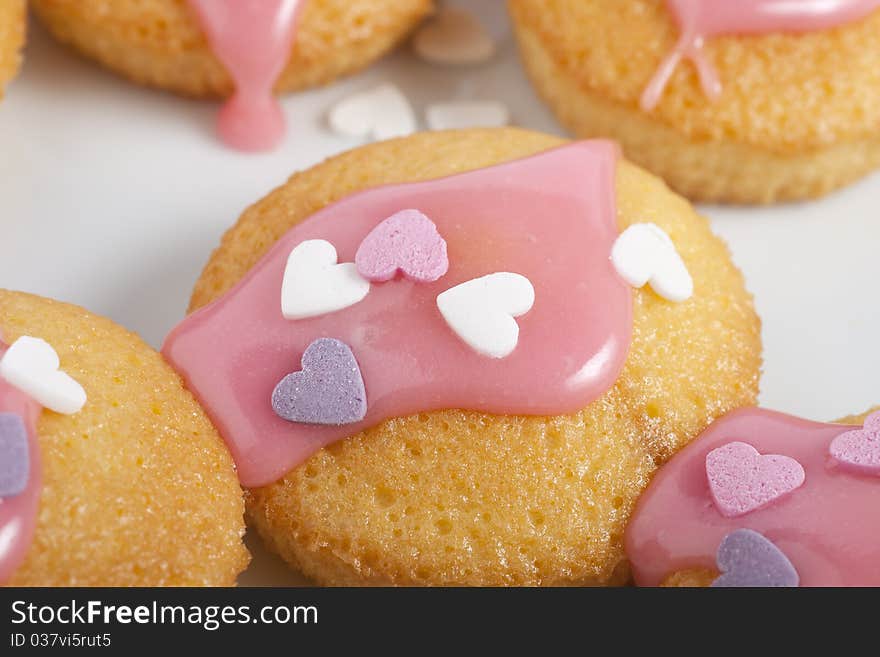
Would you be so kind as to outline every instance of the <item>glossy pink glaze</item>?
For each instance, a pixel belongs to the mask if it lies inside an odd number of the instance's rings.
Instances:
[[[218,132],[226,143],[241,150],[256,151],[271,149],[281,141],[285,132],[285,119],[273,92],[274,84],[288,62],[295,34],[297,18],[306,0],[187,0],[198,18],[214,52],[234,80],[235,92],[221,110],[218,119]]]
[[[632,292],[613,269],[609,256],[616,237],[615,176],[617,149],[610,141],[580,142],[518,161],[429,182],[387,186],[358,193],[324,209],[289,231],[234,289],[219,300],[187,318],[169,335],[162,350],[206,409],[230,447],[244,486],[261,486],[278,479],[322,447],[389,418],[438,409],[461,408],[497,414],[560,414],[578,411],[603,394],[616,380],[628,353],[632,330]],[[326,239],[336,246],[340,262],[353,260],[360,242],[379,222],[405,208],[416,208],[432,218],[448,244],[449,272],[435,283],[416,283],[400,278],[374,285],[365,300],[336,313],[305,320],[286,321],[280,313],[280,291],[286,260],[293,247],[307,239]],[[369,409],[363,422],[338,428],[289,423],[275,415],[269,403],[273,388],[286,374],[298,369],[304,349],[318,337],[338,338],[352,347],[365,382]],[[533,309],[519,318],[520,336],[517,348],[508,358],[496,360],[477,355],[447,327],[436,305],[437,294],[458,284],[500,270],[528,276],[537,292]]]
[[[657,105],[673,72],[683,58],[690,59],[696,67],[704,92],[711,98],[716,98],[721,92],[721,83],[715,70],[705,56],[704,49],[705,41],[713,37],[729,35],[752,35],[779,32],[797,33],[829,29],[862,19],[880,7],[880,0],[665,0],[680,30],[680,37],[674,49],[661,64],[642,96],[641,103],[643,109],[648,112]]]
[[[673,572],[697,568],[715,569],[715,553],[724,535],[741,528],[756,530],[775,544],[788,558],[799,573],[801,586],[880,586],[880,481],[876,477],[848,472],[827,455],[832,439],[853,427],[812,422],[761,409],[743,409],[723,417],[661,468],[639,501],[626,531],[625,545],[638,585],[655,587]],[[705,463],[707,452],[733,441],[747,442],[763,453],[783,454],[795,459],[804,467],[806,477],[803,486],[769,505],[739,517],[725,518],[716,510],[709,492]]]
[[[36,524],[40,496],[42,488],[42,468],[36,428],[42,407],[27,395],[0,379],[0,412],[16,413],[24,419],[28,434],[30,470],[27,485],[24,491],[14,497],[0,498],[0,585],[6,583],[24,559],[32,540]],[[0,358],[5,352],[8,346],[0,340]]]

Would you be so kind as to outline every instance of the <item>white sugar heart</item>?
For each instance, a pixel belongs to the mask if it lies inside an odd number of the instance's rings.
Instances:
[[[360,276],[354,263],[337,264],[337,251],[331,243],[324,240],[307,240],[296,246],[289,255],[282,282],[281,299],[282,315],[287,319],[302,319],[331,313],[353,305],[365,298],[370,289],[370,282]]]
[[[66,373],[60,370],[60,360],[54,348],[44,340],[28,336],[23,336],[16,340],[7,350],[0,361],[0,376],[13,386],[26,393],[46,408],[62,414],[72,414],[78,412],[86,402],[86,393],[80,384]]]
[[[437,305],[446,322],[463,341],[480,354],[494,358],[503,358],[511,354],[517,346],[520,327],[514,318],[525,314],[532,308],[535,298],[534,288],[527,278],[517,273],[499,272],[468,281],[441,293],[437,298]]]
[[[489,34],[470,12],[457,8],[444,8],[422,26],[413,39],[413,47],[417,55],[432,63],[452,65],[465,65],[485,62],[493,56],[496,50],[495,42]]]
[[[462,101],[458,102],[437,103],[429,106],[426,111],[426,118],[429,129],[435,130],[460,129],[476,127],[498,127],[508,125],[510,118],[509,108],[505,104],[495,101]]]
[[[412,106],[400,90],[392,84],[384,84],[376,88],[354,94],[343,100],[330,110],[328,120],[331,127],[335,132],[345,136],[370,138],[381,140],[409,135],[417,130],[416,118]]]
[[[655,224],[649,223],[640,223],[628,227],[617,239],[612,249],[611,260],[620,276],[633,287],[640,288],[648,283],[659,296],[671,301],[681,302],[690,298],[695,290],[693,280],[685,264],[668,234]]]

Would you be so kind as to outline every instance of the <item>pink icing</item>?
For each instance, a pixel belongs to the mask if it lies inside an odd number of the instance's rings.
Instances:
[[[603,394],[616,380],[627,355],[632,333],[632,292],[615,272],[608,256],[617,236],[614,176],[618,151],[611,142],[595,141],[572,144],[522,160],[429,182],[386,186],[355,194],[322,210],[289,231],[231,292],[184,320],[167,338],[163,352],[208,412],[232,451],[244,486],[266,485],[282,476],[320,448],[384,420],[430,410],[460,408],[496,414],[558,414],[578,411]],[[326,239],[336,246],[340,262],[352,261],[362,240],[382,220],[405,208],[417,208],[433,219],[448,244],[449,272],[434,283],[416,283],[402,278],[373,286],[365,300],[338,312],[305,320],[284,320],[280,310],[280,289],[286,261],[292,248],[307,239]],[[270,407],[273,388],[287,374],[298,369],[304,349],[318,337],[332,337],[349,344],[360,366],[367,391],[368,411],[364,421],[337,428],[291,423],[279,418]],[[509,357],[495,360],[475,353],[447,327],[436,305],[436,295],[460,283],[497,271],[517,272],[529,278],[537,294],[532,310],[519,318],[519,345]]]
[[[288,62],[295,34],[298,16],[305,0],[188,0],[198,18],[216,56],[224,65],[235,82],[235,93],[225,104],[218,117],[218,133],[228,145],[247,151],[257,151],[271,149],[279,143],[285,132],[285,119],[273,92],[274,84]]]
[[[0,585],[8,581],[16,569],[23,561],[31,543],[35,529],[42,483],[42,469],[36,428],[42,407],[27,395],[0,379],[0,412],[14,413],[23,417],[28,433],[30,469],[27,485],[24,491],[15,496],[0,499]],[[8,347],[0,339],[0,358]]]
[[[797,33],[829,29],[860,20],[880,7],[880,0],[665,0],[680,30],[680,37],[674,49],[664,60],[644,92],[641,101],[642,110],[648,111],[656,107],[675,69],[683,58],[691,59],[696,68],[704,91],[712,100],[721,94],[721,81],[704,52],[705,41],[710,38],[727,35],[752,35],[776,32],[790,32]]]
[[[714,569],[717,548],[725,535],[737,529],[748,528],[763,534],[788,557],[800,575],[801,586],[880,586],[880,515],[877,511],[880,483],[877,478],[848,472],[827,455],[832,439],[853,427],[812,422],[761,409],[744,409],[723,417],[661,468],[637,505],[626,532],[626,550],[638,585],[655,586],[673,572],[697,568]],[[718,512],[711,498],[704,464],[709,451],[736,440],[750,443],[762,453],[782,454],[799,461],[807,474],[802,487],[764,507],[739,518],[726,518]]]

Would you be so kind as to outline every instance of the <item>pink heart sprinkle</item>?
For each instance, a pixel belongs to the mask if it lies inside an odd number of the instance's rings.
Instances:
[[[842,433],[833,440],[829,449],[830,455],[844,467],[863,474],[870,474],[880,476],[880,411],[868,416],[863,428]]]
[[[796,460],[784,455],[762,455],[751,445],[740,442],[732,442],[709,452],[706,457],[706,470],[712,498],[720,513],[726,517],[740,516],[763,507],[800,487],[805,479],[804,469]]]
[[[372,282],[382,282],[390,280],[400,271],[407,278],[416,282],[434,282],[448,271],[447,245],[433,221],[418,210],[408,209],[396,213],[379,224],[368,234],[359,247],[355,257],[357,269],[361,276]]]

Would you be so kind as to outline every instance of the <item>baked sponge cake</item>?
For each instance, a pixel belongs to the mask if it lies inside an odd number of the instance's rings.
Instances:
[[[686,201],[670,192],[660,180],[623,160],[611,142],[571,142],[514,128],[426,133],[358,148],[304,171],[248,209],[224,237],[194,288],[190,316],[167,337],[163,350],[230,444],[245,487],[249,520],[273,550],[312,579],[327,585],[621,585],[630,579],[621,541],[630,510],[656,468],[719,415],[755,400],[761,359],[759,320],[725,245]],[[655,272],[636,280],[645,264]]]
[[[734,3],[722,0],[508,0],[524,63],[536,88],[568,128],[580,137],[609,137],[619,141],[630,159],[664,178],[676,190],[693,200],[741,203],[767,203],[818,197],[853,181],[880,165],[880,4],[872,0],[833,3],[781,3],[776,0],[752,0]],[[788,5],[777,12],[772,4]]]
[[[880,487],[880,414],[877,410],[827,425],[757,408],[737,410],[720,419],[661,468],[639,502],[627,530],[626,545],[637,583],[646,586],[782,587],[853,586],[877,586],[880,581],[880,524],[875,507]]]
[[[229,98],[219,116],[218,131],[227,144],[244,151],[263,151],[278,145],[284,133],[284,116],[272,93],[293,91],[326,83],[367,66],[396,45],[433,8],[432,0],[267,0],[255,3],[229,0],[36,0],[32,5],[37,16],[59,40],[131,80],[189,96]]]
[[[23,293],[0,290],[0,524],[4,529],[4,548],[0,553],[0,582],[16,586],[178,586],[233,585],[250,558],[242,542],[244,504],[230,455],[208,419],[161,356],[124,328],[77,307]]]
[[[26,26],[26,9],[25,0],[8,0],[0,5],[0,98],[2,98],[4,89],[7,83],[14,78],[18,71],[21,61],[20,51],[24,43]]]
[[[178,0],[33,0],[31,5],[42,23],[60,40],[112,70],[138,83],[159,87],[190,96],[213,97],[230,95],[233,88],[233,80],[213,52],[198,18],[194,3]],[[293,3],[302,13],[288,60],[275,85],[276,92],[288,92],[326,83],[365,67],[396,45],[432,8],[431,0],[306,0]],[[285,4],[270,0],[269,5]]]

